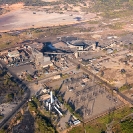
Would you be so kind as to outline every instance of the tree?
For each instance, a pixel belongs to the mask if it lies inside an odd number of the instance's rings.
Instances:
[[[36,112],[37,110],[37,105],[33,100],[29,102],[28,101],[28,106],[30,111],[32,112],[32,111]]]
[[[105,76],[104,75],[104,71],[102,69],[101,73],[101,77]]]
[[[81,69],[80,68],[80,64],[77,65],[77,70]]]
[[[125,84],[127,84],[127,80],[126,71],[125,69],[121,69],[121,74],[124,75],[125,75]]]
[[[125,121],[121,123],[121,127],[122,133],[133,133],[133,119],[127,119],[129,120],[125,120]]]
[[[0,133],[5,133],[4,129],[2,129],[1,128]]]
[[[2,115],[0,115],[0,119],[1,119],[5,116]]]
[[[31,75],[29,74],[27,74],[27,78],[28,80],[32,80],[33,79]]]
[[[9,93],[11,94],[7,94],[6,97],[7,101],[12,101],[14,98],[14,93]]]
[[[121,74],[125,74],[126,72],[126,70],[125,69],[121,69]]]

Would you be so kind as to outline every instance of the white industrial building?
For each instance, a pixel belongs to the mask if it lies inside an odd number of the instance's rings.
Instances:
[[[13,50],[15,51],[9,51],[8,54],[9,57],[19,57],[19,55],[20,55],[18,50]]]
[[[32,50],[32,54],[36,65],[43,68],[50,66],[54,65],[53,64],[50,60],[50,57],[46,57],[42,55],[44,54],[40,52],[36,49],[34,47]]]
[[[113,53],[113,49],[109,48],[107,50],[107,54],[109,54]]]
[[[76,50],[81,51],[85,50],[85,49],[88,45],[83,42],[84,41],[78,40],[73,40],[75,41],[67,42],[68,47],[71,48],[76,48]]]
[[[53,109],[57,111],[55,112],[59,112],[57,113],[61,116],[63,116],[62,112],[59,110],[61,110],[60,106],[57,101],[59,100],[55,99],[55,97],[53,95],[52,91],[50,91],[50,94],[46,94],[41,96],[40,99],[42,101],[46,104],[43,105],[47,108],[48,108],[49,111],[52,111]]]
[[[62,77],[59,75],[57,75],[52,78],[54,79],[60,79]]]

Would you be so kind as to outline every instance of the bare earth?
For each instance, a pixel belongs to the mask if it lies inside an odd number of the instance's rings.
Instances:
[[[15,30],[21,29],[42,27],[53,26],[68,24],[71,24],[76,23],[93,19],[96,17],[96,14],[91,13],[87,14],[81,13],[75,13],[72,15],[70,15],[70,13],[61,14],[57,13],[47,13],[43,11],[38,11],[33,13],[33,11],[29,10],[27,10],[23,8],[24,9],[20,9],[14,10],[4,15],[0,16],[0,31],[2,32],[6,31]]]

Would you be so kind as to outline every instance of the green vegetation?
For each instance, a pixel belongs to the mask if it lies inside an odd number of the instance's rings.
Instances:
[[[66,25],[62,26],[57,26],[47,27],[35,28],[37,29],[31,28],[26,30],[22,32],[18,35],[17,36],[13,36],[10,34],[6,33],[2,33],[2,38],[0,38],[0,50],[7,48],[15,47],[20,45],[21,43],[22,42],[26,40],[35,39],[37,38],[42,39],[43,37],[43,40],[45,36],[48,37],[52,37],[57,35],[59,36],[63,34],[67,34],[67,33],[71,34],[75,32],[83,32],[90,31],[90,29],[84,30],[86,29],[82,27],[80,28],[79,28],[75,26],[69,25]],[[28,35],[30,32],[31,36]]]
[[[20,38],[17,36],[11,36],[11,35],[6,33],[2,33],[2,37],[0,39],[0,49],[8,48],[12,47],[18,42],[19,44]]]
[[[28,81],[31,81],[33,79],[31,75],[29,74],[27,74],[26,77]]]
[[[33,111],[36,112],[37,111],[37,107],[36,103],[32,100],[33,101],[28,102],[28,106],[31,113]]]
[[[132,9],[133,3],[133,1],[131,0],[94,0],[96,1],[91,0],[93,4],[89,7],[87,7],[87,3],[86,5],[87,0],[65,0],[59,1],[47,2],[40,0],[0,0],[0,4],[12,4],[14,3],[21,2],[25,3],[26,6],[46,6],[53,5],[55,10],[59,10],[59,4],[63,4],[65,5],[64,9],[67,10],[69,6],[68,5],[68,4],[72,4],[73,6],[77,6],[81,4],[82,3],[84,7],[82,7],[82,11],[87,12],[91,11],[102,12],[107,12],[112,11],[116,9],[118,10],[121,9]]]
[[[82,126],[77,126],[79,127],[74,127],[68,132],[71,133],[84,133],[84,130]],[[94,132],[89,132],[92,133]]]
[[[72,114],[80,120],[82,120],[82,117],[77,113],[75,111],[69,104],[65,103],[64,104],[66,107],[70,112]]]
[[[0,4],[6,4],[6,3],[10,4],[19,2],[23,2],[27,5],[31,5],[35,6],[43,4],[41,5],[50,5],[48,4],[54,5],[58,5],[58,3],[62,3],[58,1],[56,2],[45,2],[41,0],[0,0]],[[80,3],[81,3],[87,0],[63,0],[64,3],[73,4],[77,5],[75,4]],[[100,0],[95,1],[98,2],[100,2]]]
[[[1,128],[0,133],[5,133],[5,131],[6,130],[2,129]]]
[[[84,132],[84,129],[86,130],[86,133],[104,133],[106,130],[106,125],[108,124],[112,125],[112,129],[114,133],[132,133],[133,131],[132,132],[133,127],[132,129],[133,124],[132,122],[133,120],[129,118],[122,122],[120,122],[124,117],[132,113],[133,113],[133,108],[125,107],[124,108],[117,110],[116,110],[112,112],[108,112],[110,113],[102,117],[95,120],[95,121],[88,123],[87,122],[84,126],[85,128],[81,126],[76,127],[69,131],[69,133],[80,133]]]
[[[78,64],[76,68],[78,71],[80,68],[80,64]]]
[[[116,18],[120,18],[130,16],[132,15],[133,7],[133,1],[131,0],[95,0],[93,6],[92,5],[89,9],[89,11],[94,12],[100,12],[99,16],[100,15],[101,15],[105,18],[111,19]]]
[[[67,73],[66,74],[62,74],[61,78],[62,77],[64,79],[68,78],[69,76]]]
[[[111,25],[109,25],[107,26],[111,29],[117,30],[118,29],[122,29],[123,28],[123,24],[121,23],[115,23]]]
[[[99,22],[100,21],[96,21],[92,20],[87,22],[90,24],[98,24]]]
[[[11,93],[6,95],[7,101],[12,101],[14,98],[14,93]]]
[[[82,3],[83,1],[87,1],[85,0],[64,0],[65,2],[71,4]]]
[[[50,122],[47,118],[40,114],[35,118],[35,124],[37,127],[35,131],[35,133],[49,133],[47,132],[51,133],[55,133],[56,132],[54,128],[52,126]]]
[[[43,6],[54,5],[58,5],[60,2],[59,1],[47,2],[40,0],[0,0],[0,4],[12,4],[16,3],[21,2],[25,3],[26,6]]]
[[[129,0],[95,0],[95,4],[93,8],[92,6],[92,10],[94,11],[101,12],[105,12],[114,11],[112,10],[117,9],[118,10],[119,9],[123,9],[121,8],[125,9],[127,6],[127,8],[131,8],[133,2]]]
[[[130,10],[127,9],[126,10],[114,11],[103,12],[102,15],[103,17],[112,19],[115,18],[120,18],[130,16],[132,15],[132,10],[128,9]]]
[[[130,118],[130,119],[124,121],[120,123],[120,128],[121,126],[122,133],[133,133],[133,119]]]
[[[29,111],[31,112],[31,115],[32,113],[35,120],[34,125],[35,123],[35,133],[56,133],[56,130],[55,129],[51,123],[50,119],[47,117],[46,118],[46,113],[40,109],[41,104],[37,98],[33,97],[31,101],[28,102]]]
[[[20,113],[22,112],[18,112],[15,116],[15,119],[13,118],[11,123],[10,122],[11,125],[9,126],[14,126],[11,124],[15,123],[17,123],[17,121],[19,121],[23,120],[24,116]],[[8,130],[7,128],[6,130]]]
[[[103,123],[106,124],[110,123],[109,118],[110,117],[112,117],[112,120],[117,121],[119,121],[124,117],[133,112],[133,108],[127,107],[127,106],[123,108],[109,113],[108,115],[102,117],[97,120],[99,123]]]
[[[125,84],[119,88],[119,91],[123,91],[128,90],[132,88],[130,84]]]
[[[17,85],[13,80],[12,82],[12,77],[11,77],[7,74],[6,70],[1,70],[0,68],[0,97],[1,99],[2,97],[1,102],[10,102],[14,100],[14,98],[20,99],[21,98],[22,98],[23,93],[22,91]]]
[[[133,50],[133,44],[131,43],[127,46],[129,50]]]
[[[3,119],[4,116],[2,115],[0,115],[0,120]]]

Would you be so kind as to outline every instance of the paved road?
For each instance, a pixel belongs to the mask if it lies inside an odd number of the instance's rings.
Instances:
[[[0,124],[0,128],[2,128],[5,124],[6,126],[6,122],[7,124],[11,118],[21,109],[30,97],[30,93],[31,95],[30,90],[27,86],[26,96],[18,106],[4,119]],[[6,67],[6,65],[2,62],[0,60],[0,64],[6,69],[8,69],[7,70],[15,79],[15,81],[19,82],[17,83],[23,85],[28,86],[28,84],[37,82],[35,81],[29,83],[27,82],[20,81],[16,75],[11,71],[7,68]],[[42,81],[52,77],[61,73],[64,73],[71,70],[75,68],[75,66],[73,66],[68,69],[61,72],[55,73],[52,74],[47,76],[42,79],[41,79],[37,81]]]
[[[75,66],[71,66],[71,67],[60,72],[56,72],[56,73],[49,74],[42,79],[38,79],[37,81],[41,81],[45,80],[60,74],[63,73],[65,73],[74,69],[75,68],[77,68]],[[26,85],[28,85],[32,83],[35,83],[36,81],[32,81],[30,82],[25,82]]]
[[[116,90],[116,87],[114,87],[110,84],[100,78],[84,67],[82,64],[76,61],[69,58],[67,58],[67,59],[76,65],[79,65],[80,64],[80,67],[82,70],[90,75],[94,76],[95,80],[96,79],[105,85],[111,90]],[[129,98],[117,90],[117,94],[127,101],[128,102],[133,105],[133,101]]]
[[[27,89],[25,93],[26,93],[26,97],[25,95],[24,99],[22,99],[22,101],[19,105],[18,104],[16,108],[14,108],[14,109],[8,116],[4,118],[2,122],[0,124],[0,128],[1,128],[8,123],[11,118],[21,109],[30,97],[30,90],[27,86]],[[8,72],[17,80],[19,81],[18,77],[16,75],[10,71],[8,71],[9,70],[5,67],[7,66],[2,62],[0,60],[0,63],[5,70],[6,68]],[[17,83],[19,82],[16,83],[25,85],[25,83],[21,82]]]

